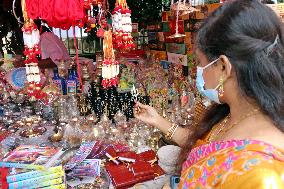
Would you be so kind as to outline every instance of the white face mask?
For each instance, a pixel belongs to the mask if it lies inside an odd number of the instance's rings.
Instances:
[[[212,89],[204,89],[205,86],[205,82],[203,76],[203,70],[207,68],[215,63],[220,59],[218,58],[207,65],[203,67],[201,67],[197,66],[196,87],[197,86],[198,91],[204,96],[206,97],[212,101],[217,102],[215,103],[221,104],[221,102],[220,102],[217,88],[219,87],[219,84],[216,88]]]

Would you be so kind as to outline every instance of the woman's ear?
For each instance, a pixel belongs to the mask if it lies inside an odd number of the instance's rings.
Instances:
[[[219,59],[220,64],[221,66],[221,70],[224,77],[224,80],[227,80],[230,76],[231,78],[232,72],[232,65],[229,60],[227,56],[223,55],[221,55]]]

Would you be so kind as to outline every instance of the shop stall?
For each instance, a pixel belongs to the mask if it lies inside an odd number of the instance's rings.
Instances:
[[[131,22],[131,12],[125,0],[117,0],[114,10],[109,10],[107,0],[68,1],[54,0],[52,4],[48,1],[22,0],[21,3],[24,19],[22,27],[24,42],[23,57],[14,57],[6,55],[1,59],[0,82],[0,182],[1,188],[43,188],[47,189],[66,188],[160,188],[170,181],[169,177],[178,173],[178,156],[181,150],[177,145],[170,141],[158,130],[134,118],[133,108],[136,102],[150,105],[156,108],[163,117],[184,127],[191,127],[199,120],[209,102],[202,99],[195,89],[195,74],[193,53],[195,36],[201,21],[218,7],[219,3],[207,4],[203,2],[180,1],[172,3],[169,11],[162,11],[162,19],[155,24],[148,25],[143,34],[139,33],[139,26]],[[100,48],[93,54],[93,58],[79,57],[79,47],[75,28],[82,28],[85,32],[94,33],[99,40]],[[45,32],[33,22],[39,18],[50,27],[73,31],[73,55],[65,46],[60,37],[51,32]],[[143,44],[135,39],[143,36]]]

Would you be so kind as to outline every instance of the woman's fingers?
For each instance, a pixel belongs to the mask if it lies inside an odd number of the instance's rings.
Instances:
[[[136,101],[135,107],[140,107],[140,108],[148,110],[150,107],[150,106],[142,104],[143,103],[137,102]]]
[[[147,119],[147,117],[143,114],[135,112],[134,115],[134,117],[142,121],[146,121]]]

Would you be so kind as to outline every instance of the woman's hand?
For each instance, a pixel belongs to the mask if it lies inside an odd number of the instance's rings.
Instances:
[[[163,119],[153,107],[146,105],[140,104],[142,103],[137,102],[135,106],[134,113],[135,118],[136,118],[144,122],[153,126],[157,127],[157,125],[161,119]]]
[[[169,129],[172,125],[173,124],[166,119],[165,119],[161,116],[158,113],[153,107],[146,105],[140,104],[142,103],[137,102],[134,108],[134,116],[138,119],[159,129],[162,133],[167,134]],[[188,129],[184,128],[178,127],[174,135],[173,136],[172,140],[178,144],[180,146],[185,146],[188,144],[186,143],[189,133],[190,133]]]

